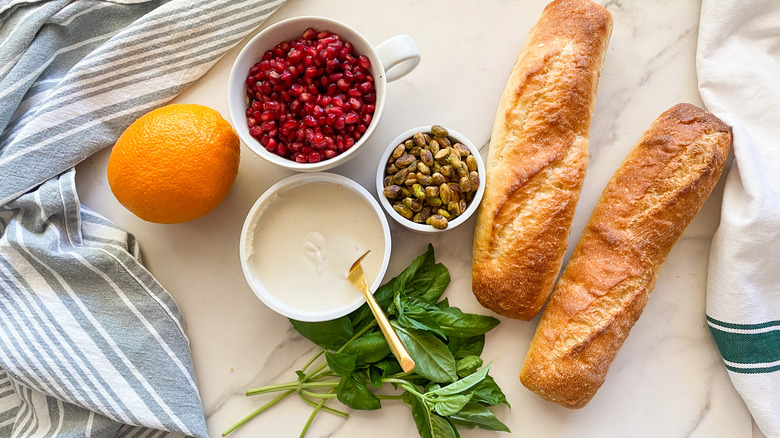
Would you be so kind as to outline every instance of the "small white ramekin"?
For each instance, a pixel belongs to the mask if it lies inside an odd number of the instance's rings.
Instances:
[[[377,192],[380,203],[389,216],[403,226],[411,230],[423,233],[437,233],[447,231],[455,228],[467,220],[478,208],[484,194],[485,180],[485,165],[477,147],[466,137],[456,131],[445,127],[448,131],[448,137],[453,144],[459,142],[466,146],[477,160],[477,169],[480,179],[480,184],[472,200],[464,213],[449,222],[448,227],[444,229],[438,229],[430,225],[417,223],[405,218],[393,209],[392,204],[383,194],[385,173],[388,160],[397,145],[412,137],[416,132],[424,132],[430,134],[431,124],[411,129],[401,134],[390,143],[380,159],[376,176],[376,182]]]

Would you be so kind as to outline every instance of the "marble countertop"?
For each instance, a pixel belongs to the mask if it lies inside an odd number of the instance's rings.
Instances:
[[[523,387],[517,376],[538,318],[529,322],[500,318],[502,323],[488,335],[483,359],[493,363],[491,371],[513,407],[494,410],[516,436],[585,437],[621,436],[644,437],[754,437],[751,416],[731,384],[706,324],[704,315],[707,260],[712,236],[718,224],[721,192],[720,185],[668,258],[644,313],[613,363],[605,384],[588,406],[575,412],[544,401]],[[147,224],[124,209],[111,194],[105,172],[109,149],[94,155],[77,167],[77,183],[82,202],[133,233],[140,240],[145,264],[174,297],[184,316],[210,436],[218,436],[230,425],[271,398],[266,396],[244,397],[245,388],[293,380],[295,372],[317,349],[293,331],[287,320],[265,307],[252,293],[241,272],[238,253],[240,228],[251,205],[273,183],[293,173],[270,165],[242,145],[241,169],[229,197],[215,210],[199,220],[177,225]],[[323,15],[351,24],[376,45],[399,32],[411,35],[421,50],[423,61],[413,73],[389,85],[384,117],[362,153],[352,161],[331,171],[355,179],[373,193],[374,170],[383,148],[399,133],[416,126],[439,123],[465,134],[477,145],[487,145],[497,102],[518,51],[547,0],[448,0],[361,1],[289,0],[264,26],[297,15]],[[680,101],[702,105],[697,89],[695,55],[700,3],[696,1],[649,0],[641,2],[601,0],[614,17],[614,29],[603,70],[591,131],[589,168],[570,239],[572,247],[607,181],[635,142],[661,112]],[[465,311],[489,314],[474,298],[469,288],[473,219],[457,229],[435,236],[416,234],[392,223],[393,251],[387,280],[399,272],[430,243],[453,277],[445,296]],[[381,411],[354,411],[347,420],[321,412],[307,436],[361,436],[390,437],[418,435],[408,407],[399,402],[385,402]],[[293,396],[231,434],[235,437],[296,436],[307,420],[311,408]],[[244,40],[175,101],[207,105],[227,116],[226,83],[230,68]],[[460,429],[464,437],[500,435],[480,430]]]

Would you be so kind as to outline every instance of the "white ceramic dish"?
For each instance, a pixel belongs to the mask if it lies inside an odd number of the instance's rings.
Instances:
[[[242,230],[240,244],[240,256],[243,273],[252,290],[263,303],[276,312],[289,318],[304,321],[324,321],[344,316],[361,306],[365,301],[361,294],[348,283],[346,277],[349,266],[367,249],[373,250],[364,262],[371,292],[375,291],[381,284],[390,259],[391,249],[391,236],[388,223],[378,204],[368,191],[357,183],[343,176],[327,173],[308,173],[294,175],[275,184],[262,194],[249,211]],[[321,202],[309,200],[305,205],[314,207],[311,212],[316,221],[281,220],[286,216],[279,216],[279,210],[300,204],[299,200],[312,195],[311,190],[318,185],[323,185],[323,194],[335,187],[340,202]],[[310,234],[319,236],[317,255],[330,256],[332,265],[325,264],[325,273],[330,277],[320,277],[322,267],[317,268],[318,274],[308,279],[300,277],[312,269]],[[362,214],[359,219],[349,214],[345,204],[355,204]],[[281,251],[269,253],[262,245],[268,245]],[[334,232],[334,223],[343,224],[342,232]],[[337,293],[330,296],[322,292],[329,287]],[[311,285],[305,289],[299,285],[307,283]],[[384,248],[378,248],[376,242],[381,242]]]
[[[484,195],[485,177],[485,165],[477,147],[465,136],[447,127],[449,138],[452,143],[460,142],[468,148],[475,157],[477,162],[477,169],[480,179],[480,184],[472,200],[464,213],[449,222],[448,227],[444,229],[438,229],[430,225],[417,223],[405,218],[393,209],[392,204],[383,194],[385,173],[387,162],[396,146],[408,139],[418,132],[425,132],[430,134],[431,124],[411,129],[401,134],[390,143],[380,159],[376,175],[376,184],[377,192],[380,203],[389,216],[403,226],[411,230],[423,233],[435,233],[444,232],[455,228],[467,220],[475,213]]]
[[[421,58],[417,47],[411,37],[404,35],[394,36],[375,47],[361,34],[350,26],[328,18],[313,16],[302,16],[281,21],[260,32],[247,43],[236,58],[228,79],[228,104],[231,121],[241,140],[255,153],[269,162],[295,171],[312,172],[327,170],[344,163],[354,157],[366,142],[380,121],[385,104],[387,83],[403,77],[414,69],[419,63]],[[249,69],[261,59],[264,53],[283,41],[298,39],[306,29],[310,27],[318,31],[326,30],[340,35],[344,40],[352,43],[356,53],[366,55],[371,62],[371,73],[374,78],[376,98],[374,115],[365,133],[350,149],[333,158],[314,163],[300,163],[280,156],[266,150],[249,132],[246,115],[246,80]]]

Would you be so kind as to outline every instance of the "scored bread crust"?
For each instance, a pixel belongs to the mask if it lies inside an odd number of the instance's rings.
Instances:
[[[473,246],[472,287],[476,298],[484,306],[504,316],[527,320],[536,315],[549,295],[560,269],[576,205],[581,191],[587,165],[589,131],[600,72],[612,29],[612,18],[607,10],[589,0],[555,0],[546,7],[518,56],[500,100],[493,128],[486,171],[486,190],[478,213]]]
[[[653,123],[615,173],[602,194],[542,315],[519,376],[523,384],[546,399],[569,408],[581,408],[589,402],[603,383],[611,363],[643,310],[656,281],[660,267],[693,218],[699,211],[721,175],[732,141],[730,128],[713,115],[690,104],[678,104],[665,112]]]

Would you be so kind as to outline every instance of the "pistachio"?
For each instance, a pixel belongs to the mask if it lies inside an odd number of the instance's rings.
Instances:
[[[396,146],[396,147],[393,152],[391,157],[393,158],[391,159],[397,159],[401,157],[405,152],[405,148],[403,143]]]
[[[384,188],[383,193],[384,196],[390,199],[394,199],[400,195],[402,190],[400,186],[396,185],[391,185]]]
[[[434,207],[438,207],[442,205],[443,203],[441,198],[439,197],[430,197],[426,198],[426,203],[431,206]]]
[[[429,186],[433,184],[433,179],[431,176],[419,173],[418,172],[417,178],[420,183],[425,186]]]
[[[452,199],[452,191],[448,185],[446,184],[441,184],[439,188],[439,195],[440,197],[442,202],[446,204],[447,203]]]
[[[399,185],[404,183],[403,182],[407,179],[406,178],[409,172],[408,168],[404,168],[399,171],[393,175],[392,182]]]
[[[455,217],[459,216],[462,212],[459,206],[459,202],[449,202],[447,206],[447,210],[449,211],[451,215]]]
[[[460,160],[461,156],[460,151],[459,151],[453,147],[450,147],[449,150],[451,151],[450,156],[457,156]]]
[[[425,194],[427,198],[434,198],[439,196],[440,191],[439,187],[430,185],[430,186],[425,187]],[[400,191],[400,186],[399,188],[399,193]]]
[[[449,165],[442,166],[440,170],[440,172],[444,177],[448,179],[452,177],[455,172],[454,171],[452,166],[448,164]]]
[[[422,203],[418,199],[410,198],[404,198],[402,202],[404,206],[408,207],[412,212],[417,212],[421,211],[422,207]]]
[[[384,180],[383,181],[383,186],[386,187],[390,185],[391,185],[392,181],[392,177],[390,176],[385,176]]]
[[[423,149],[421,147],[417,146],[415,146],[408,152],[415,157],[420,157],[420,154]]]
[[[459,152],[462,159],[470,155],[470,151],[467,146],[461,143],[457,143],[451,147]]]
[[[434,155],[435,160],[441,163],[445,163],[447,159],[451,152],[451,148],[446,148],[442,149]]]
[[[459,185],[460,189],[464,192],[468,192],[472,191],[471,186],[470,180],[468,176],[467,176],[460,178]]]
[[[462,213],[465,212],[468,207],[468,204],[466,200],[465,199],[461,199],[459,202],[459,208],[461,212],[460,214],[464,214]]]
[[[452,219],[452,215],[446,210],[442,208],[439,208],[436,213],[448,219]]]
[[[449,133],[445,128],[439,125],[433,125],[431,128],[431,132],[434,136],[435,137],[446,137],[450,134]]]
[[[432,166],[434,162],[434,156],[430,149],[423,149],[420,153],[420,160],[427,166]]]
[[[426,223],[433,226],[435,228],[439,229],[443,229],[447,228],[448,224],[448,220],[442,215],[435,214],[429,217]]]
[[[397,173],[399,169],[398,168],[395,164],[391,164],[387,166],[386,171],[387,174],[390,175]]]
[[[469,174],[470,185],[471,187],[471,191],[476,191],[479,186],[480,182],[480,180],[479,175],[477,171],[471,171]]]
[[[399,168],[405,168],[409,166],[412,162],[416,160],[414,156],[410,154],[405,154],[399,158],[395,161],[395,165]]]
[[[423,207],[421,211],[414,216],[413,221],[419,223],[425,223],[430,216],[431,215],[431,211],[429,207]]]
[[[411,186],[412,192],[412,193],[416,198],[420,199],[424,199],[426,198],[426,194],[424,189],[422,185],[418,183],[416,183]]]
[[[438,161],[434,161],[433,165],[431,168],[433,173],[437,173],[440,172],[442,166],[441,165]]]
[[[431,174],[431,170],[429,166],[428,166],[423,162],[418,162],[417,164],[417,168],[419,172],[425,174],[425,175],[429,175]]]
[[[413,139],[414,143],[418,146],[423,146],[427,143],[423,132],[418,132],[413,135]]]
[[[393,206],[394,210],[400,214],[402,216],[407,219],[411,219],[413,215],[413,212],[407,206],[402,203],[394,203]]]
[[[439,185],[443,184],[446,182],[446,178],[440,173],[436,172],[432,174],[432,177],[434,184]]]
[[[468,155],[470,156],[467,156],[465,161],[470,172],[476,171],[477,169],[477,162],[476,158],[472,155]]]
[[[449,149],[452,151],[447,158],[447,160],[452,167],[453,169],[457,169],[460,165],[462,162],[460,158],[457,154],[453,149]]]
[[[404,146],[406,150],[411,150],[415,145],[414,141],[411,139],[404,141]]]
[[[409,176],[404,183],[404,185],[411,187],[412,186],[415,184],[419,183],[418,182],[415,176]]]
[[[447,148],[451,147],[451,143],[447,136],[438,136],[434,138],[439,144],[442,148]]]
[[[438,141],[437,141],[434,137],[429,144],[429,149],[433,155],[434,155],[440,151],[441,147]]]
[[[423,136],[426,144],[428,144],[432,141],[432,137],[427,133],[423,133]]]
[[[412,195],[411,191],[407,188],[402,186],[401,189],[401,195],[404,197],[411,197]]]
[[[469,171],[467,166],[465,162],[461,161],[460,162],[456,169],[459,176],[462,177],[466,177],[469,175]]]

